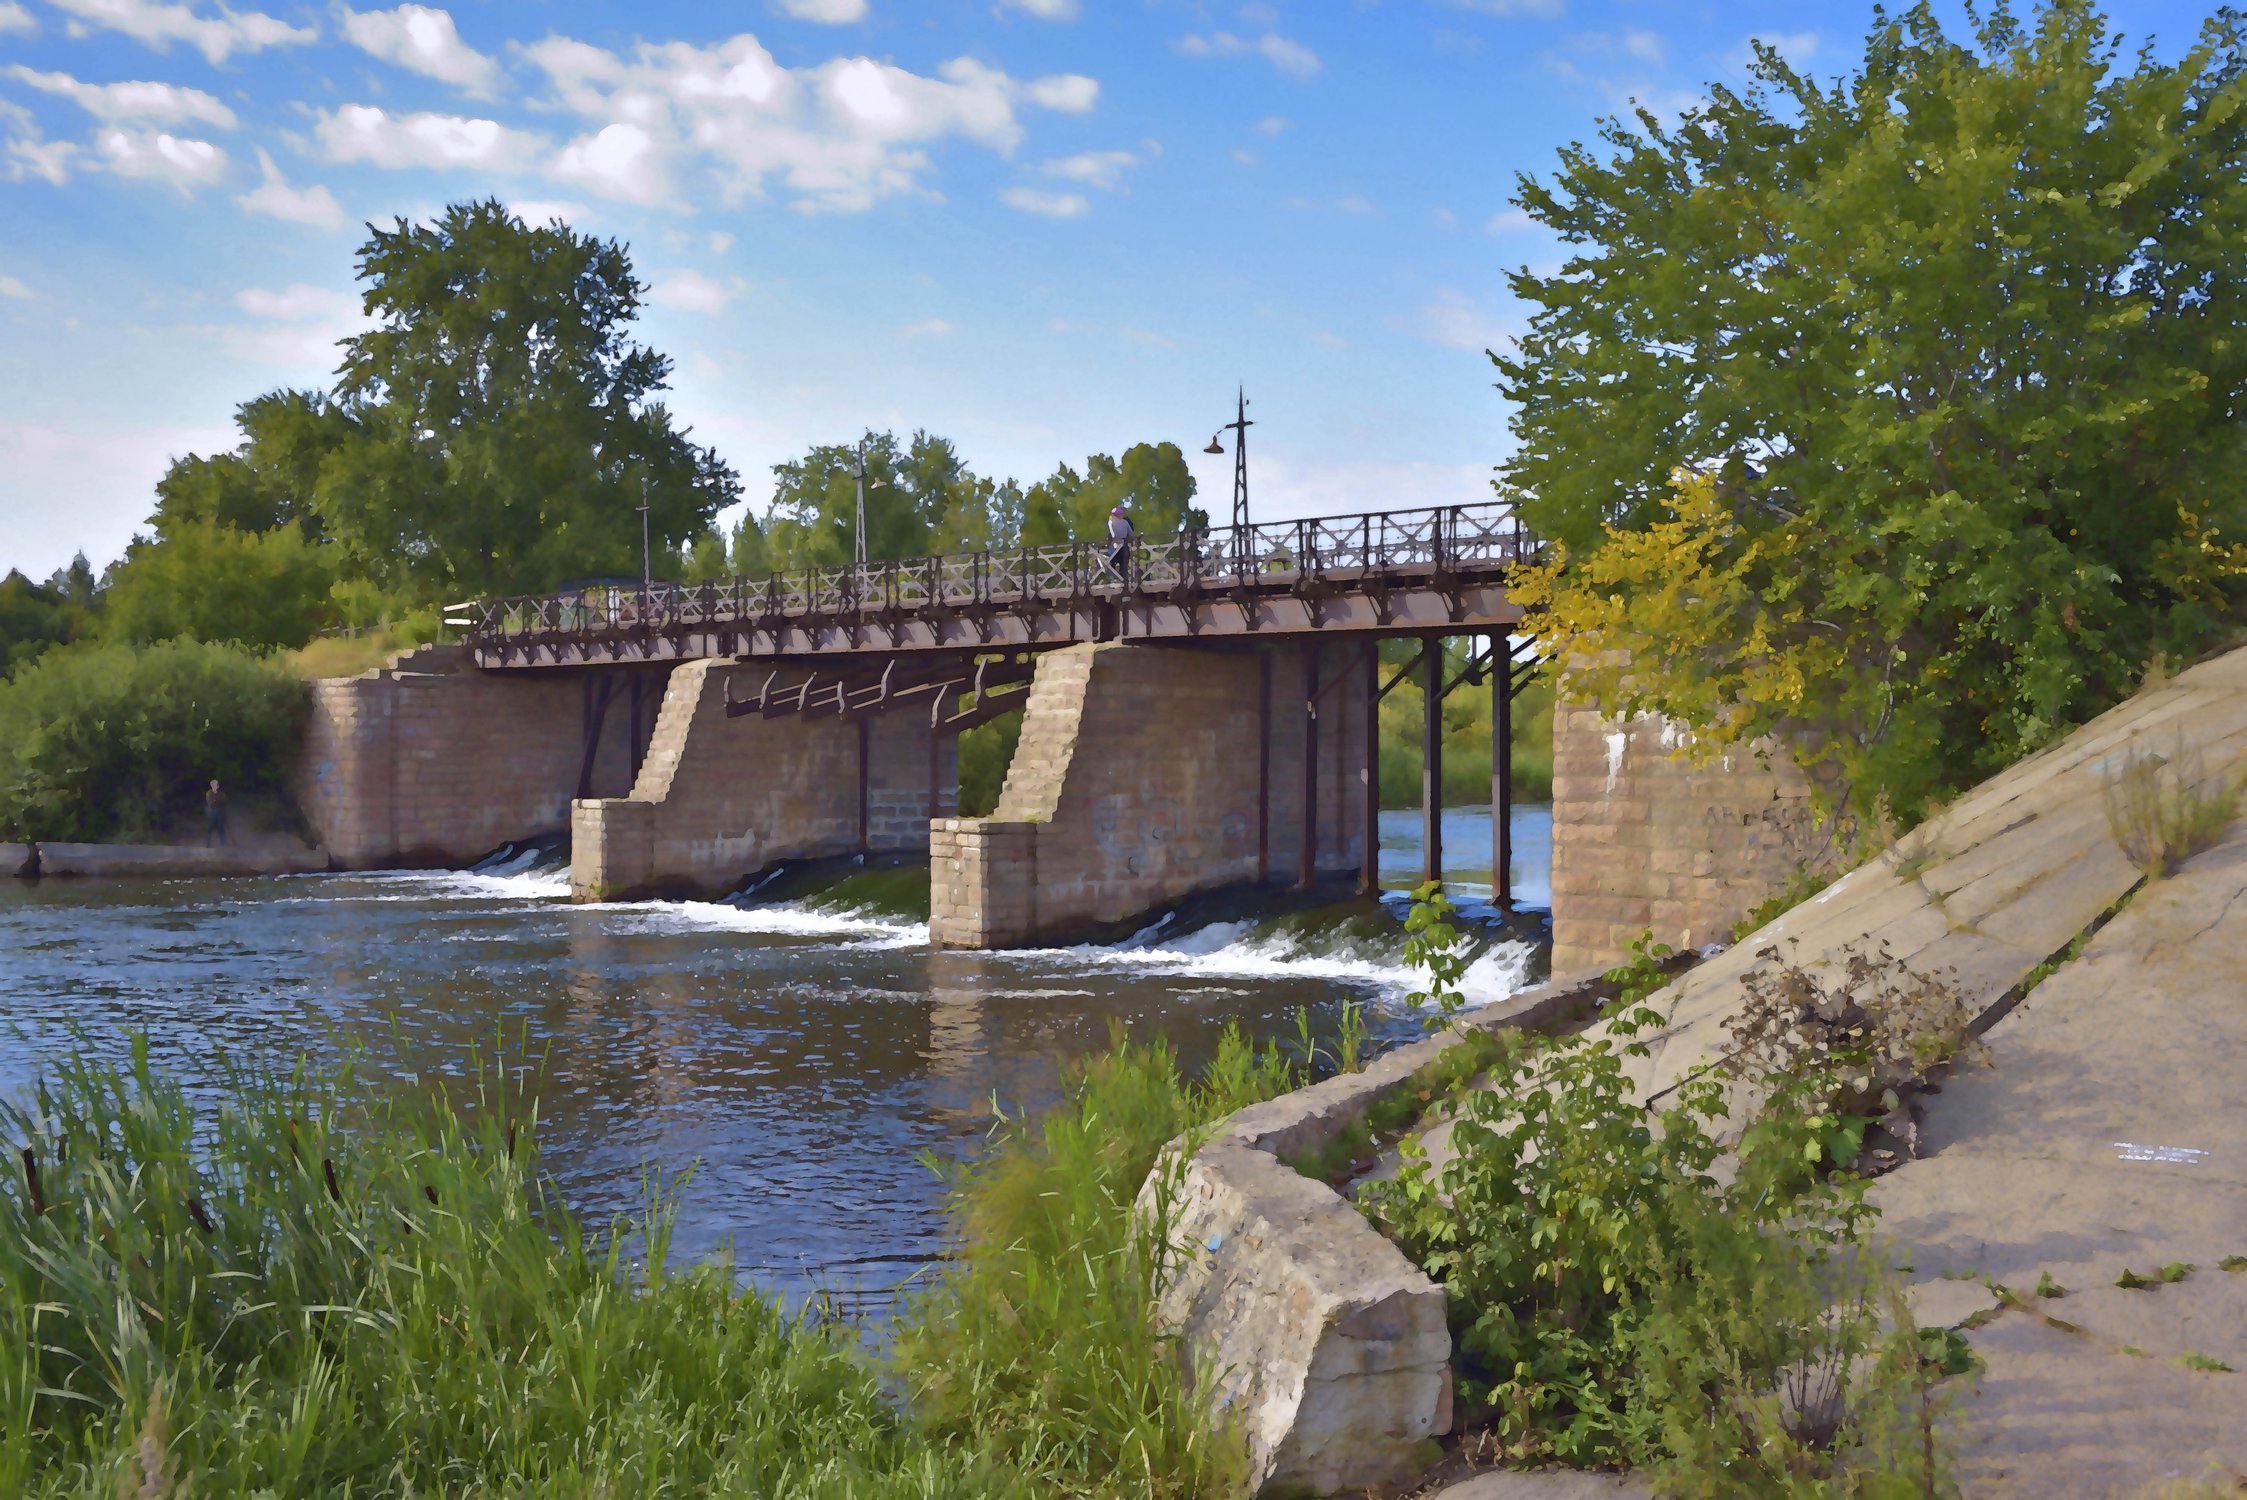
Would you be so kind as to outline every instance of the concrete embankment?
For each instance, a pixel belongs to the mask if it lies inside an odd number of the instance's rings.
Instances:
[[[331,865],[326,851],[292,844],[227,847],[101,844],[45,842],[34,845],[0,845],[0,869],[22,878],[176,878],[218,876],[263,876],[314,873],[327,870]]]
[[[1879,857],[1650,999],[1663,1021],[1628,1068],[1636,1095],[1651,1110],[1723,1057],[1750,971],[1777,962],[1834,980],[1855,956],[1903,964],[1953,991],[1993,1063],[1951,1075],[1925,1109],[1919,1152],[1874,1186],[1885,1234],[1923,1325],[1961,1326],[1984,1371],[1963,1385],[1956,1436],[1966,1496],[2136,1496],[2165,1481],[2247,1473],[2247,1186],[2247,1135],[2238,1106],[2247,1060],[2247,820],[2167,879],[2152,882],[2120,851],[2105,803],[2124,770],[2147,763],[2178,765],[2209,786],[2247,774],[2247,650],[2235,651],[2150,689],[1969,793]],[[1316,1108],[1332,1083],[1246,1111],[1189,1165],[1175,1209],[1205,1253],[1191,1255],[1163,1311],[1208,1367],[1228,1371],[1216,1398],[1244,1418],[1264,1472],[1328,1494],[1407,1461],[1414,1442],[1448,1423],[1448,1382],[1426,1378],[1427,1346],[1416,1339],[1382,1403],[1311,1398],[1378,1373],[1373,1343],[1339,1335],[1405,1325],[1431,1341],[1443,1331],[1420,1313],[1434,1287],[1363,1223],[1337,1193],[1298,1177],[1280,1213],[1244,1214],[1284,1165],[1273,1152],[1244,1150],[1243,1133],[1274,1134],[1263,1114],[1319,1117],[1329,1140],[1349,1123]],[[1383,1297],[1365,1292],[1367,1262],[1388,1267]],[[1440,1126],[1421,1142],[1438,1163],[1449,1148]],[[1753,1113],[1753,1097],[1735,1098],[1734,1121]]]

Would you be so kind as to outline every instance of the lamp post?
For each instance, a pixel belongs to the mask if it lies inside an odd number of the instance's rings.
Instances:
[[[1232,522],[1236,557],[1245,556],[1251,550],[1248,535],[1249,520],[1246,457],[1246,428],[1254,423],[1247,418],[1244,389],[1237,392],[1237,413],[1235,422],[1221,426],[1219,433],[1230,430],[1236,433],[1234,445],[1235,467]],[[1219,435],[1214,435],[1204,452],[1213,455],[1222,454],[1225,450]]]
[[[868,488],[864,441],[860,440],[856,450],[856,464],[853,473],[856,483],[856,504],[854,530],[854,561],[862,569],[867,562],[866,523],[866,492]],[[875,490],[886,486],[887,480],[875,478],[872,486]]]
[[[642,595],[644,612],[646,598],[652,587],[652,555],[650,543],[649,522],[650,505],[648,480],[643,473],[642,482],[642,502],[637,508],[642,523],[643,555],[643,572]]]

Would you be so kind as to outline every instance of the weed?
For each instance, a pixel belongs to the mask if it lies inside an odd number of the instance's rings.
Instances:
[[[1805,864],[1800,866],[1781,888],[1750,909],[1730,930],[1730,940],[1736,943],[1775,920],[1780,916],[1823,892],[1838,876],[1831,868],[1816,868]]]
[[[2247,1255],[2229,1255],[2218,1262],[2219,1268],[2227,1272],[2237,1274],[2247,1273]]]
[[[1959,1330],[1950,1328],[1921,1328],[1918,1332],[1921,1356],[1930,1367],[1947,1376],[1969,1374],[1979,1367],[1979,1362],[1968,1341]]]
[[[2033,1293],[2039,1299],[2058,1299],[2067,1296],[2067,1289],[2056,1281],[2048,1271],[2042,1271]]]
[[[2113,1284],[2122,1289],[2143,1289],[2158,1284],[2156,1279],[2142,1277],[2126,1266]]]
[[[2234,779],[2208,777],[2198,752],[2185,750],[2180,743],[2169,757],[2137,748],[2134,741],[2121,768],[2104,776],[2102,790],[2110,830],[2123,855],[2153,879],[2171,875],[2185,859],[2214,845],[2238,813],[2240,787]]]
[[[2232,1372],[2233,1368],[2220,1359],[2195,1352],[2188,1352],[2179,1358],[2178,1362],[2193,1370],[2207,1372]]]
[[[2118,1346],[2117,1352],[2125,1356],[2137,1358],[2145,1358],[2150,1357],[2144,1349],[2134,1345],[2125,1344]]]
[[[2193,1263],[2172,1262],[2162,1265],[2158,1276],[2163,1283],[2178,1283],[2188,1278],[2197,1267]]]

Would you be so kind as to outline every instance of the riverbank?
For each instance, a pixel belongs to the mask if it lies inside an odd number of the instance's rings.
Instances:
[[[290,839],[239,845],[146,845],[58,842],[0,845],[0,873],[24,879],[70,879],[242,877],[297,875],[326,872],[332,865],[326,852]]]

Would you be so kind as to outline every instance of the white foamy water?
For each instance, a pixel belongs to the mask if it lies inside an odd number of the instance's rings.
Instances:
[[[605,903],[591,910],[633,914],[644,931],[705,930],[792,937],[858,939],[852,946],[900,947],[926,944],[926,924],[904,922],[867,912],[825,910],[798,903],[752,906],[697,901]]]

